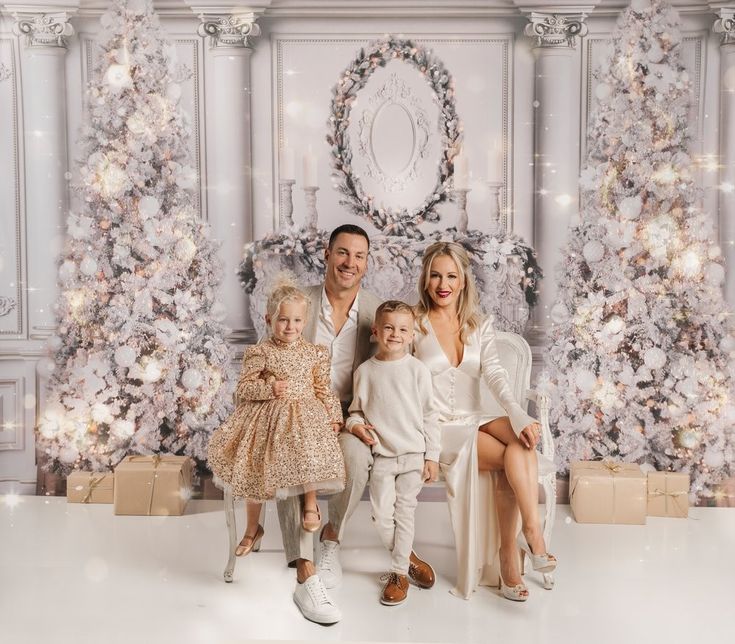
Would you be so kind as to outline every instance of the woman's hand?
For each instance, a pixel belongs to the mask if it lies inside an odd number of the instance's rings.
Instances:
[[[349,432],[359,438],[364,443],[369,446],[375,445],[376,441],[370,430],[375,428],[371,425],[367,424],[355,424],[350,427]]]
[[[529,449],[534,449],[540,440],[541,431],[541,427],[539,423],[531,423],[522,430],[519,436],[519,439],[524,446]]]
[[[434,482],[438,480],[439,467],[437,462],[426,460],[424,465],[423,474],[423,482]]]
[[[275,380],[272,384],[273,393],[276,398],[280,398],[287,391],[288,387],[288,382],[283,380],[279,381],[280,380]]]
[[[335,433],[339,433],[342,428],[343,424],[341,423],[332,423],[332,428]]]

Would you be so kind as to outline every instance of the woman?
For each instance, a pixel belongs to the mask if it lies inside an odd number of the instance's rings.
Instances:
[[[439,463],[445,477],[458,557],[458,582],[453,592],[467,599],[478,584],[499,586],[507,599],[525,602],[529,591],[522,582],[518,556],[518,547],[530,557],[534,569],[548,573],[556,567],[556,559],[546,551],[538,517],[537,454],[535,448],[540,436],[540,424],[525,412],[514,398],[497,354],[492,319],[481,319],[469,258],[463,247],[456,243],[437,242],[425,250],[419,282],[418,331],[414,340],[414,353],[431,369],[435,399],[440,411],[442,451]],[[494,415],[482,401],[481,378],[507,415]],[[517,519],[520,510],[522,529],[518,534]],[[492,507],[491,495],[493,487],[497,514]]]

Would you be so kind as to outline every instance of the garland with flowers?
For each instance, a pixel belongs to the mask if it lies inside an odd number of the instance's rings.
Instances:
[[[346,69],[333,89],[332,109],[327,140],[331,148],[333,173],[337,188],[344,196],[340,203],[368,221],[382,233],[388,235],[398,235],[421,240],[424,236],[418,227],[424,222],[439,222],[439,216],[435,209],[437,205],[445,201],[451,186],[454,158],[458,152],[461,139],[461,128],[454,101],[454,84],[451,76],[442,63],[433,53],[407,40],[390,38],[372,44],[366,49],[362,49],[350,66]],[[440,110],[440,130],[443,151],[435,188],[422,204],[410,212],[406,208],[393,210],[374,206],[374,197],[365,194],[360,181],[352,172],[352,155],[348,132],[350,111],[359,91],[364,87],[375,70],[385,65],[392,60],[401,60],[411,64],[424,76],[435,94]]]

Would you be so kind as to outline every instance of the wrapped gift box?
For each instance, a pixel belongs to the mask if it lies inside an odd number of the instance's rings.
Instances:
[[[127,456],[115,469],[114,510],[116,515],[150,515],[163,516],[183,514],[187,501],[191,497],[192,483],[192,462],[188,457],[163,455],[165,456]]]
[[[113,503],[114,475],[112,472],[98,472],[72,471],[67,478],[67,501],[71,503]]]
[[[688,497],[690,485],[690,479],[688,474],[671,472],[648,472],[648,492],[647,515],[652,516],[686,518],[688,514]]]
[[[645,524],[647,505],[647,483],[646,476],[638,465],[624,463],[601,461],[577,461],[570,466],[570,501],[575,520],[580,523],[627,524]]]

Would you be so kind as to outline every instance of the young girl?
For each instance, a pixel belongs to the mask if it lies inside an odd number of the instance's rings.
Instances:
[[[208,446],[208,460],[215,477],[232,488],[233,495],[247,499],[247,525],[245,534],[236,551],[237,557],[258,549],[264,530],[258,523],[262,502],[271,499],[303,494],[302,527],[309,532],[316,532],[322,523],[315,495],[340,491],[344,486],[345,468],[337,437],[342,421],[340,402],[330,387],[330,363],[327,348],[309,343],[301,337],[310,306],[305,294],[289,281],[281,280],[268,297],[266,321],[272,334],[255,346],[246,349],[236,393],[237,406],[235,411],[213,435]]]

